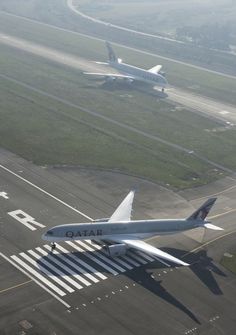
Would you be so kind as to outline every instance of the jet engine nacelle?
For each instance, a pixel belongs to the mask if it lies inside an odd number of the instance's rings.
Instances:
[[[110,257],[114,257],[123,256],[126,254],[127,248],[125,244],[117,244],[113,245],[107,246],[107,251]]]

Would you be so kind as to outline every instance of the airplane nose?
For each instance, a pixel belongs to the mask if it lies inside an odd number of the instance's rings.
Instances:
[[[48,234],[48,231],[44,233],[45,234],[42,234],[41,238],[43,239],[41,240],[50,241],[52,240],[51,234]]]
[[[46,234],[48,233],[44,233],[44,235],[43,233],[41,237],[42,239],[43,240],[47,240],[47,235]]]

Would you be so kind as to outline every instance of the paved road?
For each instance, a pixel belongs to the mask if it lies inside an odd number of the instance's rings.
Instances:
[[[173,43],[182,44],[187,44],[185,42],[161,36],[143,32],[131,29],[121,26],[106,22],[103,21],[92,17],[87,15],[80,11],[78,9],[73,3],[73,0],[67,0],[67,5],[73,12],[90,21],[93,22],[120,30],[137,34],[138,35],[156,38],[156,39],[165,40]],[[234,78],[235,80],[236,76],[228,75],[219,71],[216,71],[208,69],[204,67],[198,66],[185,62],[176,60],[172,58],[161,56],[161,55],[148,52],[143,52],[149,55],[156,56],[166,60],[181,64],[212,73],[225,76],[229,78]],[[127,48],[135,51],[142,52],[141,50],[134,48]],[[221,51],[222,53],[226,53],[227,55],[227,52]],[[121,45],[125,48],[127,46]],[[116,45],[120,45],[122,44],[118,44]]]
[[[69,8],[71,10],[82,17],[87,19],[93,22],[97,23],[120,30],[128,32],[136,33],[135,34],[143,36],[152,37],[159,39],[168,41],[180,44],[186,44],[185,42],[174,39],[168,38],[160,35],[147,33],[140,31],[136,31],[138,30],[131,29],[121,26],[100,20],[85,14],[79,10],[78,9],[79,6],[75,6],[73,0],[67,0],[67,5]]]
[[[109,70],[115,73],[116,71],[87,60],[81,57],[74,56],[42,45],[37,44],[12,36],[0,32],[0,42],[26,51],[62,64],[68,65],[79,70],[97,72],[105,73]],[[198,112],[206,114],[229,125],[233,125],[236,124],[236,107],[219,102],[209,98],[200,96],[183,90],[176,87],[171,87],[165,91],[168,93],[168,99],[172,101],[183,105]]]
[[[126,124],[105,116],[99,113],[95,112],[74,104],[64,99],[55,96],[44,91],[33,87],[8,76],[0,74],[1,77],[10,80],[19,84],[29,89],[46,96],[50,97],[67,105],[77,108],[84,111],[84,112],[99,118],[103,119],[108,122],[120,127],[126,130],[136,133],[145,137],[164,144],[174,149],[182,152],[186,154],[190,153],[194,156],[203,161],[215,167],[215,168],[223,170],[231,174],[233,171],[219,163],[214,162],[185,147],[179,145],[163,139],[157,136],[152,135],[134,127],[127,125]],[[12,46],[19,48],[31,53],[41,56],[59,63],[68,65],[75,68],[90,70],[96,68],[97,64],[89,62],[84,59],[75,57],[58,51],[53,49],[36,44],[8,35],[4,34],[0,34],[0,42]],[[193,98],[188,100],[195,106],[199,106],[196,101],[195,104]],[[215,113],[215,109],[214,108],[216,103],[215,101],[213,108],[210,112]],[[208,109],[208,114],[211,106],[209,102]],[[100,71],[101,65],[97,71]],[[235,116],[236,114],[236,108],[235,110]],[[230,114],[233,115],[233,112]]]
[[[159,54],[146,51],[137,48],[129,47],[123,44],[113,42],[113,44],[142,54],[144,55],[148,55],[173,62],[177,64],[182,64],[192,68],[198,69],[204,71],[222,76],[226,78],[235,79],[236,81],[236,76],[235,76],[221,72],[208,69],[204,67],[199,66],[184,62],[171,58],[159,55]],[[77,35],[84,36],[91,39],[105,42],[104,41],[103,39],[86,34],[81,33],[70,30],[52,25],[42,22],[41,22],[31,19],[14,14],[8,13],[9,12],[0,11],[0,14],[11,16],[22,20],[32,22],[38,25],[46,26],[52,28],[56,30],[68,32],[68,33]]]
[[[16,156],[1,150],[0,155],[1,160],[0,173],[1,182],[0,189],[1,218],[0,253],[0,329],[4,330],[3,334],[19,333],[23,331],[47,334],[96,334],[142,334],[146,332],[155,335],[157,329],[162,334],[209,334],[232,334],[236,324],[234,309],[236,293],[234,276],[223,269],[217,262],[220,256],[234,245],[235,236],[232,232],[234,228],[234,215],[227,214],[213,222],[226,228],[225,233],[232,234],[213,242],[219,235],[211,233],[204,238],[208,244],[205,251],[197,240],[187,235],[180,235],[153,240],[152,243],[166,248],[173,254],[195,263],[191,268],[165,268],[148,255],[132,251],[127,256],[112,260],[107,257],[98,245],[88,242],[62,243],[54,253],[50,253],[50,247],[42,241],[40,237],[43,231],[55,224],[66,222],[85,221],[84,215],[91,217],[109,216],[116,207],[111,195],[120,186],[120,182],[109,189],[103,188],[99,177],[96,182],[89,173],[85,179],[85,173],[64,171],[55,173],[33,165]],[[216,212],[223,210],[222,205],[220,201],[216,207]],[[184,256],[190,249],[196,249],[195,254]],[[138,202],[143,204],[144,199],[140,193]],[[180,204],[179,195],[172,204]],[[187,203],[183,211],[190,210]],[[46,226],[41,228],[37,223]],[[30,226],[36,229],[31,231]],[[127,184],[124,180],[121,184]]]
[[[194,110],[209,116],[215,119],[222,121],[230,126],[236,125],[236,107],[228,104],[222,103],[218,101],[185,91],[176,87],[170,87],[167,91],[168,96],[167,99],[180,104]]]

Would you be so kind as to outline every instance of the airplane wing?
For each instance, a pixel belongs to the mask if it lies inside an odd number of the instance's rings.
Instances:
[[[163,65],[157,65],[153,67],[148,70],[148,72],[150,72],[156,74],[161,70],[162,66]]]
[[[150,254],[162,259],[173,262],[174,263],[185,266],[189,266],[189,264],[184,262],[181,260],[147,243],[141,240],[128,236],[121,237],[115,237],[114,235],[109,238],[109,241],[113,241],[117,243],[122,243],[128,246],[128,247],[136,249]]]
[[[84,72],[84,74],[98,76],[108,77],[115,78],[121,78],[134,80],[135,78],[135,77],[128,75],[119,74],[115,73],[107,73],[91,72]]]
[[[116,222],[129,221],[130,221],[131,217],[133,200],[134,198],[135,191],[131,190],[129,193],[121,203],[112,215],[108,221],[108,223]]]

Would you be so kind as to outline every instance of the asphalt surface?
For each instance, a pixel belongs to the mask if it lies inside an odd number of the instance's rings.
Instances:
[[[235,277],[219,265],[219,261],[225,252],[235,251],[235,198],[236,180],[232,177],[201,188],[177,194],[147,182],[119,174],[63,168],[49,169],[38,167],[1,149],[0,157],[0,334],[104,334],[234,334],[236,323],[235,309],[236,301]],[[225,229],[223,233],[199,230],[173,236],[151,239],[151,243],[192,264],[189,268],[165,267],[150,256],[131,251],[126,257],[114,260],[107,258],[98,245],[89,242],[69,244],[63,242],[54,253],[50,253],[50,246],[41,240],[41,235],[45,230],[54,225],[68,222],[86,222],[93,218],[108,217],[133,185],[139,189],[134,206],[136,218],[171,217],[186,216],[208,196],[217,195],[219,199],[212,213],[214,224],[221,226]],[[10,41],[22,48],[29,47],[29,51],[62,63],[87,70],[94,70],[94,64],[36,45],[14,40],[10,36]],[[205,103],[204,111],[226,122],[233,123],[235,116],[234,107],[214,105],[209,99]],[[202,112],[203,106],[197,106],[202,97],[194,97],[190,98],[192,107]],[[1,35],[1,41],[9,41],[9,36]],[[188,99],[184,93],[185,105]],[[188,204],[185,199],[191,200]]]
[[[207,231],[199,241],[199,233],[180,234],[175,236],[152,239],[151,243],[160,247],[192,264],[189,268],[166,267],[149,256],[131,251],[126,258],[111,260],[96,245],[89,242],[72,244],[62,243],[53,254],[41,238],[41,234],[52,225],[68,222],[87,222],[91,218],[107,217],[112,213],[133,183],[140,187],[134,207],[136,218],[151,217],[160,210],[163,215],[184,216],[192,212],[193,207],[204,201],[189,192],[186,197],[193,200],[189,203],[179,195],[142,180],[110,173],[73,169],[48,169],[36,166],[1,149],[0,154],[0,288],[0,334],[144,334],[233,334],[236,326],[235,306],[236,297],[235,276],[217,264],[223,253],[232,251],[235,247],[235,222],[233,208],[235,201],[235,181],[231,180],[231,189],[227,178],[223,185],[212,185],[211,192],[222,192],[212,213],[214,223],[226,228],[223,233]],[[203,189],[199,193],[201,197],[208,195]],[[193,248],[196,252],[188,254]]]
[[[207,72],[216,74],[227,78],[236,79],[236,76],[232,75],[222,72],[213,70],[203,67],[199,66],[189,63],[181,61],[171,58],[163,56],[158,54],[131,47],[118,43],[113,42],[114,45],[120,46],[125,48],[131,50],[135,51],[144,55],[149,55],[163,59],[165,59],[178,64],[182,64],[192,68],[194,68]],[[33,19],[18,15],[4,11],[0,10],[0,14],[6,15],[20,19],[25,21],[32,22],[39,25],[46,26],[53,28],[53,29],[68,32],[72,34],[88,37],[88,38],[101,41],[105,41],[103,39],[83,33],[78,32],[71,30],[63,28],[50,24],[43,22],[38,21]],[[137,32],[137,33],[142,34],[141,32]],[[111,25],[108,22],[107,25]],[[125,30],[127,30],[126,27]],[[176,42],[175,40],[174,43]]]
[[[236,123],[236,107],[229,104],[222,103],[218,101],[205,97],[187,92],[187,91],[171,86],[166,91],[166,95],[157,94],[157,98],[164,97],[173,102],[182,105],[199,113],[207,115],[210,117],[221,121],[228,126],[234,126]],[[8,45],[51,60],[74,68],[89,72],[109,73],[118,73],[115,69],[105,66],[100,65],[94,62],[89,61],[81,57],[78,57],[41,45],[0,32],[0,43],[6,44]]]

